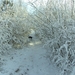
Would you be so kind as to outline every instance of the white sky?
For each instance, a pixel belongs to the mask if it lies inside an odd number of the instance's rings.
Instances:
[[[28,1],[33,2],[36,0],[22,0],[25,2],[30,2]]]
[[[48,0],[22,0],[23,3],[26,3],[30,2],[34,4],[37,8],[39,8],[41,4],[44,8],[45,7]],[[35,8],[33,7],[29,4],[27,6],[27,10],[30,14],[31,13],[35,12]]]
[[[39,7],[41,3],[43,6],[46,6],[46,4],[48,0],[21,0],[26,3],[30,2],[33,3],[38,7]]]

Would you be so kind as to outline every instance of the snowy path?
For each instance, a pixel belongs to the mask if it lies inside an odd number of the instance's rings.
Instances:
[[[0,65],[0,75],[59,75],[59,72],[57,68],[51,64],[48,62],[50,62],[46,57],[46,50],[41,47],[41,45],[36,45],[38,46],[33,46],[27,47],[23,49],[19,50],[13,50],[13,52],[9,53],[11,54],[5,57],[2,57],[0,60],[1,61],[0,64],[4,63],[3,64],[1,67]]]

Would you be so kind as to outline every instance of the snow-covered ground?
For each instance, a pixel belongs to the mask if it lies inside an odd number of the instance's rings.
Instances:
[[[75,67],[74,67],[72,72],[71,75],[75,75]]]
[[[18,49],[16,50],[14,49],[9,52],[7,56],[7,54],[3,56],[0,57],[0,75],[59,75],[60,72],[58,68],[54,66],[46,56],[47,54],[46,49],[43,48],[41,42],[37,41],[39,42],[33,42],[31,43],[26,47],[22,49]]]

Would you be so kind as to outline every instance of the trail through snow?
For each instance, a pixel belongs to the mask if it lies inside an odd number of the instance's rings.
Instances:
[[[50,64],[50,60],[46,57],[47,53],[45,49],[41,46],[41,44],[37,45],[28,46],[22,49],[10,51],[10,54],[3,56],[0,58],[0,75],[59,75],[59,71],[51,62]]]

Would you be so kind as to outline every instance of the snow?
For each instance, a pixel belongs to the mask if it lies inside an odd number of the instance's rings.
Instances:
[[[71,75],[75,75],[75,67],[74,67],[72,72]]]
[[[2,56],[0,58],[1,61],[0,62],[1,63],[3,64],[0,64],[1,68],[0,66],[0,75],[59,75],[59,69],[53,65],[47,57],[46,58],[47,53],[46,49],[43,48],[41,42],[40,41],[36,41],[34,42],[30,42],[34,44],[32,45],[26,45],[28,46],[22,49],[16,49],[18,50],[14,49],[10,51],[9,51],[8,55]]]

